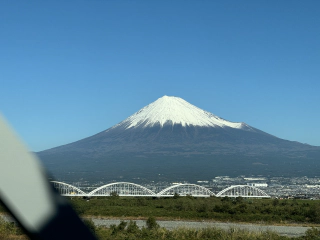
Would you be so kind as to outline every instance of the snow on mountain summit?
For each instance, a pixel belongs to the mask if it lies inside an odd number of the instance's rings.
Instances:
[[[124,126],[126,129],[134,127],[151,127],[160,124],[161,128],[165,123],[177,124],[181,124],[183,127],[192,125],[194,126],[217,127],[227,127],[236,128],[240,129],[244,127],[250,127],[244,123],[238,122],[230,122],[219,117],[209,112],[203,110],[189,103],[181,98],[172,96],[163,96],[150,104],[146,106],[123,121],[113,127]]]

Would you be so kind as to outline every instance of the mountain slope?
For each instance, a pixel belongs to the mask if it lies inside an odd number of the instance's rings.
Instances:
[[[180,98],[164,96],[143,108],[120,123],[100,133],[73,143],[51,149],[38,153],[48,168],[56,175],[66,171],[73,172],[76,176],[81,171],[86,178],[102,176],[108,179],[116,178],[121,176],[127,179],[135,177],[150,179],[155,176],[169,175],[163,178],[170,179],[174,177],[181,179],[188,179],[198,177],[210,178],[217,174],[229,175],[244,174],[272,174],[284,172],[297,175],[297,171],[306,175],[303,164],[317,164],[320,156],[320,148],[281,139],[243,123],[230,122],[203,110],[191,104]],[[191,170],[198,170],[191,175],[187,172]],[[176,169],[178,165],[178,174]]]

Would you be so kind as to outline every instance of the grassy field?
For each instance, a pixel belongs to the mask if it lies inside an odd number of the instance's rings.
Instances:
[[[27,236],[24,235],[21,229],[15,226],[14,224],[6,222],[1,218],[0,219],[0,239],[3,240],[24,240],[28,239]]]
[[[109,228],[103,227],[95,227],[91,220],[85,220],[85,223],[95,236],[100,240],[156,240],[160,239],[171,240],[179,240],[183,239],[194,240],[207,240],[211,239],[228,240],[294,240],[313,240],[320,239],[320,230],[313,228],[307,231],[305,236],[297,238],[293,238],[282,236],[270,231],[262,232],[252,232],[245,230],[231,228],[228,230],[222,230],[217,228],[195,229],[188,229],[182,228],[171,230],[167,230],[163,228],[160,228],[154,217],[149,217],[146,222],[146,227],[139,228],[133,220],[128,223],[122,221],[119,225],[113,225]],[[0,240],[28,240],[27,236],[23,234],[19,228],[10,223],[5,222],[0,218]]]
[[[84,216],[127,218],[139,218],[147,220],[147,227],[139,229],[134,221],[127,222],[121,222],[118,226],[104,227],[95,227],[92,221],[86,221],[87,226],[97,235],[98,239],[126,239],[130,240],[141,239],[164,239],[168,240],[183,239],[220,239],[224,240],[247,239],[255,239],[259,240],[270,239],[276,240],[281,239],[292,239],[292,238],[281,236],[273,232],[252,232],[245,230],[235,229],[223,230],[215,228],[199,229],[183,229],[167,230],[159,227],[155,220],[166,219],[171,220],[175,219],[188,220],[209,220],[259,223],[278,224],[295,224],[316,225],[320,224],[320,201],[302,200],[287,200],[269,199],[219,198],[213,197],[207,198],[181,197],[177,196],[173,198],[129,198],[114,196],[112,197],[95,197],[88,200],[80,198],[69,198],[70,203],[79,215]],[[28,239],[21,231],[18,227],[0,220],[0,239]],[[316,228],[306,231],[306,236],[293,239],[320,239],[320,231]],[[0,212],[5,213],[5,209],[0,206]]]
[[[160,219],[211,220],[257,223],[261,222],[279,224],[292,223],[320,224],[320,201],[304,200],[289,200],[267,199],[221,198],[212,197],[208,198],[179,197],[173,198],[127,198],[114,196],[116,197],[93,198],[88,201],[80,198],[71,198],[70,202],[78,214],[85,216],[102,216],[125,218],[125,217],[142,218],[146,218],[152,216]]]
[[[235,229],[223,230],[215,228],[199,229],[200,230],[182,228],[169,231],[163,228],[159,228],[159,227],[152,217],[147,220],[147,227],[140,229],[136,226],[135,222],[131,221],[128,223],[122,222],[117,226],[112,226],[109,228],[97,228],[95,231],[96,236],[100,239],[115,239],[122,240],[126,239],[135,240],[141,239],[150,240],[155,240],[159,239],[172,240],[188,239],[193,240],[217,239],[221,240],[250,239],[265,240],[269,239],[278,240],[286,240],[292,238],[284,237],[272,232],[251,232],[244,230]]]

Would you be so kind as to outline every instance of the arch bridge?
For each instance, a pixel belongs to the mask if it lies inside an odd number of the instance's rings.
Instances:
[[[119,182],[115,183],[112,183],[104,185],[92,191],[87,195],[90,196],[109,196],[113,194],[111,193],[115,193],[120,196],[148,196],[148,197],[152,196],[152,197],[157,195],[152,191],[140,185],[132,183],[126,182]]]
[[[175,194],[179,194],[181,196],[186,196],[188,195],[196,197],[206,197],[215,196],[215,194],[213,192],[206,188],[195,184],[176,184],[178,185],[174,185],[167,188],[158,193],[158,196],[165,197],[163,196],[170,197],[171,197],[175,195]]]
[[[66,183],[55,181],[51,181],[51,182],[53,186],[61,195],[66,196],[87,196],[87,193],[86,193],[78,188],[72,185]]]
[[[216,196],[219,197],[236,197],[255,198],[270,198],[270,196],[265,193],[265,192],[258,188],[246,185],[233,185],[235,186],[231,186],[219,192]]]
[[[180,184],[174,185],[162,190],[158,194],[145,187],[134,183],[126,182],[119,182],[107,184],[100,187],[88,193],[87,193],[76,187],[72,185],[65,183],[56,181],[52,181],[53,186],[61,195],[66,196],[78,196],[82,197],[101,196],[109,196],[115,193],[120,196],[147,197],[172,197],[176,194],[183,196],[206,197],[214,196],[219,197],[239,197],[239,196],[247,198],[271,198],[265,192],[258,188],[246,185],[238,185],[229,187],[221,191],[217,194],[215,194],[211,191],[205,187],[194,184]]]

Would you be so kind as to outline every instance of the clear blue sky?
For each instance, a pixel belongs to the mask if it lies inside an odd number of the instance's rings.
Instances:
[[[107,129],[163,95],[178,96],[203,109],[231,121],[240,121],[281,138],[320,146],[320,1],[297,1],[293,0],[267,1],[208,1],[168,1],[113,1],[109,0],[85,1],[0,1],[0,110],[31,150],[38,151],[75,141]]]

